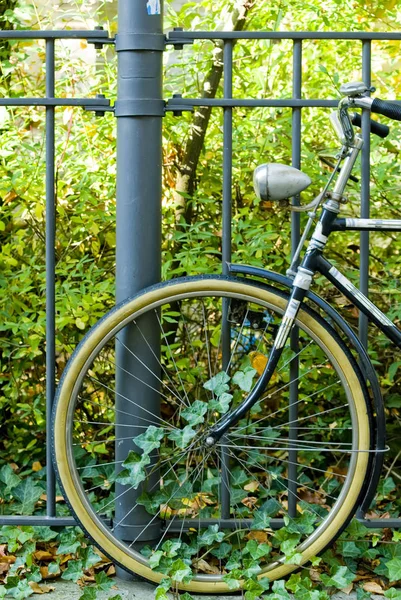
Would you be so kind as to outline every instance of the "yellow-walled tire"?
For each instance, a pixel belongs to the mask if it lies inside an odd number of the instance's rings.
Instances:
[[[285,309],[287,301],[286,295],[277,290],[238,279],[213,276],[200,276],[202,277],[178,279],[148,288],[138,295],[115,307],[91,329],[76,349],[69,362],[58,387],[53,415],[53,453],[55,469],[64,495],[73,514],[86,533],[100,549],[116,563],[125,569],[157,584],[165,575],[150,568],[147,558],[138,550],[134,549],[117,537],[112,524],[98,514],[97,500],[94,500],[94,486],[89,487],[84,476],[86,467],[79,467],[75,455],[77,448],[81,453],[90,451],[96,457],[93,443],[103,444],[101,452],[109,451],[107,444],[111,438],[107,425],[110,411],[110,407],[115,391],[109,383],[98,389],[88,384],[99,380],[99,365],[103,365],[103,375],[106,370],[103,356],[110,354],[115,334],[127,327],[127,323],[136,324],[144,318],[144,314],[156,315],[160,324],[161,315],[166,315],[166,328],[172,320],[176,329],[175,336],[179,330],[175,324],[174,319],[178,322],[175,308],[178,304],[182,312],[183,330],[185,336],[186,319],[193,314],[185,307],[189,306],[206,309],[208,313],[200,316],[196,326],[200,330],[203,320],[205,323],[203,335],[206,343],[210,343],[210,352],[215,352],[216,358],[208,357],[209,365],[221,358],[220,344],[216,350],[216,343],[213,339],[215,324],[219,324],[219,319],[215,315],[220,311],[216,307],[222,298],[229,298],[230,306],[239,304],[241,311],[245,305],[249,308],[246,318],[242,316],[241,330],[239,324],[231,322],[230,328],[236,327],[236,336],[231,343],[231,359],[234,355],[234,345],[237,357],[239,344],[244,344],[242,337],[247,329],[251,340],[252,327],[254,327],[255,347],[259,348],[262,342],[267,345],[267,331],[271,330],[273,336],[275,322],[273,318],[278,320]],[[302,560],[296,564],[287,564],[283,556],[275,555],[272,561],[261,560],[261,571],[258,577],[267,577],[271,580],[284,577],[326,548],[350,520],[356,507],[368,475],[370,461],[369,459],[372,441],[369,407],[367,393],[356,364],[350,353],[327,322],[307,308],[301,308],[296,323],[301,335],[302,349],[299,353],[298,361],[303,359],[306,363],[314,358],[310,349],[316,347],[319,353],[319,364],[314,366],[316,374],[308,376],[309,371],[305,370],[304,382],[299,385],[315,385],[324,376],[328,382],[334,381],[346,400],[346,409],[349,413],[349,423],[352,423],[352,442],[328,441],[330,454],[337,452],[338,444],[343,444],[347,450],[340,449],[347,457],[348,462],[344,474],[328,469],[325,478],[331,481],[331,487],[338,496],[333,497],[327,492],[322,493],[320,489],[314,494],[324,494],[320,497],[312,498],[310,506],[316,506],[316,514],[322,519],[311,533],[305,534],[298,548],[298,553],[302,553]],[[284,489],[286,480],[290,487],[288,475],[273,475],[273,482],[267,483],[267,467],[263,474],[263,485],[258,481],[247,485],[252,491],[242,500],[232,505],[231,510],[237,519],[246,509],[242,508],[253,504],[258,488],[268,489],[279,503],[285,503],[285,495],[298,494],[297,503],[302,502],[300,487],[296,487],[296,492],[286,492],[279,487],[277,481]],[[189,583],[176,582],[179,589],[195,592],[215,593],[228,593],[230,589],[219,573],[208,574],[203,572],[197,572]],[[173,383],[179,387],[185,380],[186,388],[184,402],[190,402],[189,397],[192,388],[197,390],[198,398],[200,391],[193,383],[188,370],[188,363],[183,363],[181,376],[175,374],[184,357],[180,356],[180,348],[174,351],[170,348],[165,350],[166,358],[162,368],[172,359],[174,365],[169,373],[171,384],[162,383],[169,389],[173,387]],[[317,409],[312,408],[313,404],[307,396],[301,405],[308,419],[314,426],[308,429],[318,429],[320,411],[329,413],[332,409],[334,415],[339,411],[340,401],[329,390],[327,401],[332,408],[322,411],[323,399],[315,395]],[[105,420],[103,437],[95,440],[84,439],[83,423],[90,424],[90,418],[86,421],[80,420],[83,405],[91,416],[92,405],[98,411],[95,415],[98,419],[99,407],[108,406],[102,417],[103,421],[93,422],[102,424]],[[236,447],[227,443],[227,448],[230,453],[230,461],[235,461],[235,454],[238,454],[238,463],[254,477],[257,470],[263,467],[257,462],[250,467],[244,464],[243,446],[236,442]],[[305,466],[305,462],[310,455],[312,457],[311,449],[304,445],[297,448],[297,461],[301,461],[298,468],[313,469],[317,472],[325,470],[311,465],[316,458],[314,454],[310,465]],[[266,449],[265,464],[277,468],[281,463],[273,461],[282,461],[280,450],[273,450],[269,445]],[[337,424],[338,440],[347,439],[348,433],[340,431],[347,429],[351,430],[351,426],[342,418],[341,427]],[[308,444],[317,450],[318,462],[313,463],[320,465],[321,455],[318,444],[323,442],[308,440]],[[202,349],[202,345],[199,341],[196,353],[192,351],[199,361],[197,368],[198,372]],[[173,517],[169,522],[180,519],[179,509],[169,509]],[[257,417],[262,421],[272,417],[276,412],[265,414],[265,407],[263,403],[262,417]],[[274,438],[276,444],[281,443],[281,439],[286,440],[287,453],[291,452],[289,438]],[[312,488],[305,484],[301,492],[305,496],[311,497]],[[272,315],[272,319],[262,333],[261,322],[266,322],[266,314]],[[171,417],[171,421],[177,429],[177,423],[181,423],[176,411]],[[173,449],[179,465],[182,460],[180,451],[175,445]],[[213,464],[205,458],[204,470],[213,471]],[[244,350],[239,360],[254,355],[256,351],[250,352]],[[326,516],[320,516],[324,512],[321,505],[324,500],[329,505]],[[255,329],[255,324],[247,325],[251,317],[259,321],[259,329]],[[199,440],[206,425],[204,420],[198,427]],[[236,440],[241,439],[241,428],[232,434]],[[166,440],[170,434],[164,420],[160,419],[161,427],[166,427]],[[215,496],[200,491],[210,502]],[[283,423],[275,427],[290,429],[291,425]],[[280,382],[284,381],[289,386],[288,380],[282,380],[283,376],[280,371],[277,377]],[[320,355],[327,357],[327,363],[321,364]],[[281,392],[280,402],[284,401],[287,392]],[[205,381],[209,381],[214,372],[205,375]],[[189,510],[185,509],[184,516],[181,520],[183,524]],[[268,406],[271,398],[266,395],[264,400]],[[334,425],[330,434],[335,436],[336,428]],[[266,533],[266,542],[270,543],[270,534]],[[215,473],[219,476],[218,458]],[[199,442],[196,452],[200,452],[201,442]],[[188,455],[191,456],[191,446],[188,445]],[[337,491],[334,485],[338,484],[342,488]],[[275,382],[276,389],[280,389],[280,383]],[[265,356],[258,349],[257,356]],[[279,414],[284,408],[275,408]],[[209,418],[210,409],[203,419]],[[168,339],[164,331],[161,325],[162,334]],[[219,413],[213,413],[214,420]],[[213,298],[214,313],[212,313],[212,302]],[[99,401],[100,394],[104,405]],[[99,483],[98,489],[104,491]],[[165,378],[160,374],[160,381]],[[235,453],[228,449],[235,448]],[[206,474],[201,482],[206,480]],[[162,348],[166,345],[163,340]],[[307,436],[313,435],[308,431]],[[184,497],[183,503],[188,502]],[[196,523],[197,517],[192,519]],[[332,439],[326,436],[325,440]],[[109,382],[109,378],[103,380]],[[256,446],[248,446],[252,449]],[[311,514],[315,509],[311,508]],[[273,490],[275,484],[277,489]]]

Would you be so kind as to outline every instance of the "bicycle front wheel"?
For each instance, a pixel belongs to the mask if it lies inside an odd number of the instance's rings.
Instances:
[[[155,286],[114,308],[87,334],[73,355],[59,385],[53,418],[55,465],[63,492],[76,518],[93,541],[117,564],[156,583],[169,573],[182,590],[225,594],[230,589],[223,578],[236,568],[272,580],[287,575],[327,547],[352,516],[367,477],[372,437],[367,393],[354,359],[329,324],[308,308],[302,308],[297,319],[298,342],[287,343],[276,372],[256,405],[211,449],[204,442],[210,427],[248,395],[262,373],[288,300],[282,291],[233,278],[205,277],[179,279]]]

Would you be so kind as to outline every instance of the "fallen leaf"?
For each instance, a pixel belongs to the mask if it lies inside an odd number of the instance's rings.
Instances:
[[[46,584],[39,585],[38,583],[34,582],[30,581],[32,582],[29,582],[29,585],[34,592],[34,593],[39,594],[43,594],[48,593],[54,591],[55,587],[54,586],[44,585]]]
[[[353,588],[353,583],[351,583],[346,587],[341,589],[342,592],[348,595],[352,592]]]
[[[251,482],[244,486],[244,488],[246,491],[253,492],[257,490],[260,484],[259,482],[255,481],[251,481]]]
[[[56,502],[60,502],[64,501],[64,497],[62,496],[56,496],[55,500]],[[47,501],[47,494],[43,494],[40,496],[40,500]]]
[[[6,544],[2,544],[1,546],[0,544],[0,556],[5,556],[5,550],[7,546]]]
[[[264,543],[268,541],[268,537],[267,533],[263,531],[259,531],[255,530],[256,531],[250,531],[246,536],[248,540],[255,540],[260,543]]]
[[[376,582],[374,581],[369,581],[371,582],[367,582],[362,585],[364,591],[370,592],[378,594],[384,595],[384,591],[382,587]]]
[[[53,554],[47,551],[46,551],[38,550],[40,551],[36,551],[34,554],[35,559],[40,561],[53,560],[54,557]]]
[[[220,572],[219,568],[214,565],[210,565],[208,562],[203,559],[199,559],[199,560],[194,561],[194,565],[197,569],[199,571],[210,574],[219,574]]]
[[[39,461],[35,461],[32,465],[32,469],[34,472],[38,472],[39,471],[43,468],[40,462]]]
[[[40,568],[40,572],[43,579],[54,579],[59,577],[60,575],[60,571],[58,571],[55,573],[49,573],[48,568],[47,566],[41,566]]]
[[[112,576],[116,574],[116,570],[114,566],[115,565],[111,565],[108,569],[106,573],[107,576]]]
[[[316,568],[311,567],[309,570],[309,575],[312,581],[317,582],[321,582],[320,573]]]

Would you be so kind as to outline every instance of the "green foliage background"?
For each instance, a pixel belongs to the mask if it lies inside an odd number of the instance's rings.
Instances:
[[[44,512],[45,412],[45,272],[44,109],[35,107],[16,109],[0,107],[0,514]],[[114,303],[115,201],[115,120],[110,114],[98,119],[80,109],[56,109],[57,243],[57,376],[82,335]],[[219,108],[212,113],[196,176],[195,195],[184,200],[188,211],[181,215],[174,190],[185,141],[191,132],[192,116],[186,113],[180,118],[167,114],[164,125],[163,278],[189,273],[221,271],[222,113]],[[291,111],[287,109],[234,109],[233,204],[233,259],[283,272],[290,261],[290,214],[268,211],[256,203],[252,187],[252,170],[262,162],[291,162]],[[401,9],[395,0],[376,2],[353,0],[317,2],[256,0],[247,17],[246,30],[396,31]],[[234,47],[234,96],[240,98],[286,98],[291,96],[292,41],[241,41]],[[373,327],[370,332],[370,352],[380,373],[386,404],[391,449],[373,511],[397,515],[401,503],[399,482],[401,478],[399,429],[401,400],[399,358]],[[336,98],[341,82],[362,79],[361,42],[305,41],[303,45],[303,93],[306,98]],[[88,50],[85,43],[57,43],[57,96],[92,96],[101,92],[113,100],[116,95],[116,61],[111,49]],[[374,549],[379,537],[376,532],[367,547],[367,532],[355,523],[346,541],[338,542],[342,562],[330,551],[325,554],[325,588],[343,588],[353,580],[358,561],[375,565],[375,574],[391,584],[399,578],[401,560],[398,543]],[[105,0],[97,5],[79,0],[70,1],[60,17],[29,2],[9,0],[0,16],[2,28],[64,28],[73,23],[85,29],[108,17],[110,32],[116,33],[115,3]],[[372,138],[372,217],[401,218],[400,124],[392,122],[390,137],[383,141]],[[0,97],[32,97],[45,95],[44,42],[0,44],[1,68]],[[371,297],[399,324],[400,243],[395,234],[371,236]],[[203,74],[210,72],[215,45],[211,42],[198,42],[180,52],[165,53],[165,98],[176,92],[197,98],[202,92]],[[318,153],[334,155],[337,146],[328,123],[328,109],[303,109],[302,167],[313,179],[312,193],[318,193],[329,171],[318,159]],[[185,3],[177,13],[167,1],[165,26],[199,30],[221,29],[234,8],[234,0],[220,4],[204,0]],[[401,73],[400,42],[372,42],[372,82],[380,98],[400,98]],[[335,235],[327,254],[354,280],[358,280],[359,242],[357,234]],[[21,565],[34,555],[36,540],[44,540],[43,533],[28,528],[25,539],[17,528],[2,528],[1,543],[14,543],[12,552],[21,552]],[[301,598],[327,598],[326,591],[317,591],[306,572],[291,576],[286,588]],[[320,293],[344,311],[356,328],[357,312],[322,285]],[[359,186],[352,183],[344,216],[359,215]],[[14,597],[24,597],[26,583],[10,578],[9,589]],[[290,598],[282,582],[275,582],[270,599]],[[250,579],[245,598],[259,598],[262,590]],[[85,549],[79,551],[69,570],[74,571],[77,562],[86,560]],[[384,593],[389,599],[401,597],[392,587]],[[396,532],[386,540],[400,541]],[[361,587],[358,598],[368,597]],[[160,587],[159,598],[168,597]]]
[[[21,475],[32,475],[33,461],[44,463],[45,417],[45,274],[44,109],[36,107],[18,109],[0,108],[0,464],[13,463]],[[56,110],[57,273],[57,365],[58,377],[78,340],[114,302],[115,203],[115,120],[110,113],[100,119],[80,109],[60,108]],[[185,140],[191,131],[192,115],[185,113],[180,119],[168,113],[164,121],[163,278],[190,273],[221,271],[222,113],[219,108],[212,113],[196,176],[196,192],[184,201],[191,210],[184,217],[178,210],[174,189]],[[291,111],[287,109],[241,109],[234,109],[233,204],[233,260],[285,271],[290,257],[290,215],[267,210],[256,203],[252,187],[252,170],[262,162],[291,162]],[[395,0],[370,4],[357,0],[314,2],[257,0],[247,16],[246,30],[395,31],[400,8]],[[239,41],[234,48],[234,96],[240,98],[289,98],[292,93],[292,41]],[[305,41],[303,45],[303,95],[307,98],[337,98],[341,82],[362,79],[361,41]],[[85,45],[57,42],[57,96],[92,96],[101,92],[113,100],[116,94],[116,64],[113,52],[106,48],[96,54]],[[372,217],[400,218],[400,124],[393,122],[388,140],[372,139]],[[2,97],[44,96],[45,91],[44,42],[4,44],[0,93]],[[98,6],[74,0],[55,23],[51,12],[41,13],[36,5],[21,1],[15,10],[5,10],[2,27],[67,28],[71,22],[89,27],[107,15],[111,32],[116,32],[115,5],[105,0]],[[395,235],[374,234],[371,246],[371,297],[399,323],[400,244]],[[387,477],[393,476],[390,493],[401,476],[397,460],[401,449],[396,433],[400,420],[400,361],[378,332],[371,329],[371,352],[379,370],[386,399],[392,449],[387,460]],[[180,52],[168,51],[165,56],[165,98],[176,92],[197,98],[202,91],[203,75],[213,69],[214,42],[200,41]],[[314,180],[310,195],[319,191],[328,173],[317,154],[335,155],[336,143],[328,122],[328,109],[303,109],[302,166]],[[221,6],[208,0],[185,3],[178,12],[167,2],[165,26],[199,30],[221,29],[233,9],[233,0]],[[372,42],[372,81],[380,98],[400,98],[401,73],[400,42]],[[327,253],[354,279],[358,279],[359,245],[357,234],[336,235]],[[343,216],[359,215],[359,185],[352,184]],[[345,311],[356,327],[358,314],[324,286],[321,293]],[[14,512],[12,494],[0,500],[0,512]],[[386,509],[397,514],[400,500],[394,494]],[[43,511],[40,501],[31,511]],[[34,477],[42,482],[44,470]],[[381,280],[390,276],[383,289]]]

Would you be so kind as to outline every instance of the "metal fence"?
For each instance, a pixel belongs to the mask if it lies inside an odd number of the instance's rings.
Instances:
[[[228,270],[227,263],[231,262],[231,230],[233,110],[238,107],[286,107],[292,109],[292,165],[300,169],[301,155],[301,125],[302,109],[309,107],[336,107],[337,100],[321,100],[302,98],[302,43],[307,40],[352,40],[361,42],[362,78],[368,86],[371,82],[371,46],[373,40],[401,40],[401,33],[352,32],[187,32],[175,30],[164,36],[162,29],[162,13],[149,20],[145,7],[129,0],[119,0],[119,34],[112,40],[102,28],[92,31],[9,31],[0,33],[1,39],[46,39],[46,98],[0,98],[0,105],[17,106],[46,106],[46,323],[47,373],[46,398],[47,415],[51,412],[55,389],[55,196],[54,192],[55,108],[59,106],[78,106],[101,113],[106,110],[114,110],[117,120],[117,300],[121,300],[145,286],[156,281],[160,274],[161,123],[165,111],[179,112],[205,106],[223,109],[223,217],[222,260],[224,273]],[[118,70],[118,98],[113,108],[104,97],[85,99],[55,97],[55,39],[82,38],[100,48],[103,44],[114,44],[119,57]],[[233,99],[233,46],[237,40],[293,40],[293,66],[292,99]],[[224,98],[203,99],[174,97],[164,102],[162,95],[162,54],[166,45],[174,45],[177,49],[196,40],[221,40],[224,45]],[[47,516],[1,516],[0,524],[39,525],[70,525],[74,523],[73,517],[56,517],[54,473],[51,466],[49,426],[47,436]],[[361,217],[369,217],[370,150],[369,115],[367,110],[362,119],[364,145],[362,157]],[[361,232],[360,288],[366,294],[368,289],[369,232]],[[292,250],[298,245],[300,233],[299,214],[292,214]],[[367,344],[367,319],[360,317],[360,338]],[[381,520],[371,520],[365,523],[372,527],[382,526]],[[401,519],[390,521],[393,527],[401,526]],[[131,203],[134,194],[137,200]]]

